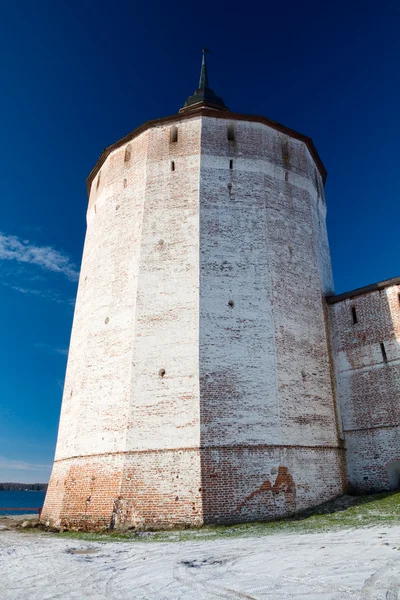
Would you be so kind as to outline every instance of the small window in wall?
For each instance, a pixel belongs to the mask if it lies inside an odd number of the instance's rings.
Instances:
[[[398,293],[398,302],[400,306],[400,293]]]
[[[98,175],[96,187],[97,190],[99,188],[101,175],[101,170]]]
[[[126,163],[130,161],[131,155],[131,145],[128,145],[125,150],[124,161]]]
[[[319,186],[318,177],[316,171],[314,172],[315,184],[315,185],[318,197],[319,197],[320,193],[319,195]]]
[[[176,143],[178,140],[178,129],[176,126],[172,126],[170,130],[170,143]]]
[[[288,162],[289,160],[289,147],[287,139],[282,142],[282,158],[284,162]]]
[[[230,160],[229,163],[229,169],[232,170],[233,168],[233,160]]]
[[[171,171],[175,171],[175,161],[171,161]]]
[[[380,347],[382,355],[383,361],[386,362],[388,361],[385,347],[384,343],[380,343]]]
[[[235,136],[234,127],[231,123],[230,125],[228,125],[227,133],[227,137],[228,141],[235,141]]]
[[[354,306],[352,308],[351,306],[351,311],[353,324],[357,324],[358,322],[357,314],[356,309]]]

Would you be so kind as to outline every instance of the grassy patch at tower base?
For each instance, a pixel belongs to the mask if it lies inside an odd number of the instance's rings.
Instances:
[[[256,522],[233,525],[209,525],[196,529],[188,529],[165,531],[108,531],[100,533],[94,533],[79,531],[65,531],[58,534],[64,538],[69,538],[96,541],[121,541],[172,542],[230,537],[256,537],[281,533],[303,533],[322,532],[350,528],[357,528],[378,525],[385,525],[400,524],[400,492],[358,496],[343,496],[335,500],[287,519],[264,522]]]

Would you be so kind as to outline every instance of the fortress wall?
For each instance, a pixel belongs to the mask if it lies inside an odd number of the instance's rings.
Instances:
[[[122,469],[121,453],[126,449],[126,425],[129,413],[131,361],[137,298],[137,284],[144,202],[148,134],[144,133],[130,144],[131,152],[129,161],[125,160],[125,147],[116,150],[109,156],[91,187],[87,215],[87,228],[67,365],[55,460],[43,511],[53,522],[59,522],[66,514],[71,521],[78,521],[90,507],[94,527],[103,519],[106,524],[110,523],[114,499],[118,496]],[[90,494],[93,498],[89,507],[86,502]]]
[[[272,286],[267,254],[267,227],[265,177],[262,160],[249,156],[240,136],[246,129],[258,131],[260,125],[235,122],[236,142],[227,142],[227,120],[203,118],[200,196],[200,380],[202,430],[201,437],[203,446],[239,443],[265,443],[267,438],[271,444],[279,444],[281,440],[276,379],[276,354],[272,302]],[[262,144],[262,131],[255,142]],[[229,169],[229,160],[233,160],[233,169]],[[260,148],[260,154],[267,153],[267,149]],[[266,136],[265,145],[273,141]]]
[[[311,203],[310,203],[312,218],[316,255],[318,263],[318,270],[321,281],[321,289],[325,295],[334,293],[334,286],[330,252],[326,222],[327,210],[323,184],[322,179],[317,169],[312,167],[312,159],[310,155],[311,170],[310,177],[314,177],[314,185],[310,190]]]
[[[167,528],[186,525],[198,526],[203,524],[203,499],[200,474],[200,453],[199,448],[176,448],[172,450],[166,450],[126,453],[120,495],[117,504],[116,526],[120,527],[133,526],[140,528],[152,527],[159,528]]]
[[[348,476],[350,485],[358,490],[370,491],[389,488],[400,481],[400,462],[398,468],[394,463],[400,460],[399,444],[400,408],[399,400],[400,396],[400,305],[399,300],[400,286],[395,285],[389,287],[348,298],[331,304],[329,308],[335,362],[338,399],[347,451]],[[399,471],[389,481],[389,473],[394,469]],[[352,307],[356,312],[357,323],[353,322]],[[384,345],[385,357],[380,345]]]
[[[324,313],[323,295],[331,276],[324,218],[325,210],[315,188],[313,165],[304,144],[259,123],[233,121],[236,142],[227,142],[228,119],[203,118],[200,202],[200,398],[203,489],[215,490],[208,455],[218,456],[218,446],[230,446],[229,454],[222,449],[215,478],[240,502],[270,478],[271,461],[268,446],[317,446],[311,453],[315,466],[308,473],[309,503],[316,503],[342,493],[342,465],[337,449],[338,444]],[[332,479],[326,480],[318,470],[318,451],[325,447],[332,451],[330,460]],[[303,485],[302,462],[292,461],[295,472],[289,473],[295,485]],[[244,449],[259,445],[257,467]],[[266,502],[262,514],[249,512],[249,518],[268,518],[271,509]],[[207,500],[205,491],[205,518],[213,519],[211,500]],[[274,468],[288,468],[286,463],[277,464],[276,457],[286,456],[278,452],[272,462]],[[218,494],[210,491],[208,495],[216,501]]]
[[[272,300],[274,308],[275,340],[277,355],[277,383],[279,398],[282,443],[290,445],[336,446],[338,443],[325,321],[323,298],[326,282],[330,280],[329,251],[325,229],[325,208],[317,194],[314,183],[314,169],[304,144],[296,140],[286,140],[281,137],[282,148],[287,148],[287,153],[282,155],[286,177],[268,178],[266,182],[267,208],[267,234],[266,243],[272,282]]]
[[[342,452],[339,448],[299,446],[295,447],[247,444],[228,447],[211,447],[202,450],[201,456],[203,483],[203,514],[205,523],[234,523],[281,518],[322,503],[339,495],[343,485]]]
[[[127,450],[167,449],[198,446],[200,436],[198,367],[199,259],[199,180],[201,120],[197,118],[181,122],[178,127],[178,142],[170,144],[170,127],[157,127],[149,131],[149,143],[146,169],[147,173],[137,298],[137,310],[132,361],[130,400],[131,409],[128,424]],[[161,369],[166,370],[163,377],[158,376]],[[171,171],[171,160],[175,164],[175,171]]]
[[[149,457],[144,461],[124,454],[133,451],[199,446],[198,357],[198,209],[200,145],[200,119],[189,119],[179,125],[178,143],[170,144],[170,126],[162,126],[149,130],[111,153],[92,184],[87,215],[87,230],[68,361],[55,462],[43,514],[57,521],[68,519],[77,523],[87,509],[88,477],[91,483],[93,526],[98,526],[102,513],[105,524],[109,524],[114,503],[129,486],[125,474],[126,468],[132,476],[132,465],[138,464],[139,478],[148,471],[147,486],[155,494],[159,482],[151,480],[157,470]],[[179,466],[171,451],[162,458],[166,479],[179,478]],[[197,491],[201,483],[199,469],[193,486],[193,472],[186,465],[180,477],[187,475],[191,488]],[[170,497],[172,515],[177,506],[173,485]],[[143,514],[147,516],[148,494],[142,501]],[[198,519],[198,505],[194,516],[191,503],[190,518]],[[161,368],[167,371],[163,378],[159,373]],[[132,509],[125,503],[125,513]],[[135,511],[140,512],[138,498]],[[171,172],[172,159],[176,168]]]
[[[82,456],[56,461],[54,464],[47,494],[41,517],[43,522],[48,522],[53,526],[73,527],[92,530],[107,528],[111,526],[115,518],[116,502],[120,494],[121,479],[123,471],[124,457],[123,453],[89,456]]]
[[[178,124],[178,142],[170,144],[170,127],[158,127],[150,130],[146,170],[147,174],[137,297],[137,309],[131,371],[130,411],[127,423],[126,455],[119,504],[119,523],[123,526],[129,524],[141,527],[150,526],[155,527],[187,524],[198,525],[202,522],[202,501],[199,451],[200,437],[199,378],[199,179],[201,120],[194,118]],[[161,369],[166,370],[163,377],[159,373]],[[171,161],[176,169],[171,172]]]
[[[148,137],[146,133],[133,141],[133,151],[129,162],[124,162],[125,147],[117,150],[108,158],[99,175],[93,182],[87,216],[87,229],[69,352],[56,454],[56,460],[73,456],[123,451],[125,447],[125,436],[120,433],[125,430],[130,400],[130,379],[137,296],[137,286],[145,192],[146,164]]]
[[[51,483],[42,515],[43,522],[49,520],[52,525],[88,529],[119,528],[136,527],[140,529],[148,527],[169,527],[189,524],[197,526],[202,524],[202,500],[200,474],[200,454],[198,449],[177,449],[173,451],[154,451],[125,453],[78,457],[56,462],[53,469]]]

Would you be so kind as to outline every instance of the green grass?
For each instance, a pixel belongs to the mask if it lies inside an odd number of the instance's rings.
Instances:
[[[352,506],[340,510],[341,500],[315,508],[313,514],[301,515],[293,518],[267,522],[256,522],[236,525],[222,526],[207,526],[197,529],[188,529],[168,531],[148,532],[113,532],[95,533],[67,531],[56,535],[61,537],[91,541],[110,541],[173,542],[195,540],[205,540],[221,538],[256,537],[271,535],[275,533],[306,533],[330,531],[341,529],[367,527],[375,525],[385,525],[400,524],[400,492],[394,492],[348,498]]]

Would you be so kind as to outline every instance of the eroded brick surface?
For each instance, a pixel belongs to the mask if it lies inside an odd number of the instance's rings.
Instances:
[[[276,518],[287,516],[305,508],[319,504],[338,495],[342,489],[344,476],[341,457],[342,451],[336,448],[286,447],[276,447],[269,445],[249,445],[241,447],[208,448],[201,451],[202,469],[203,513],[204,523],[233,523]]]

